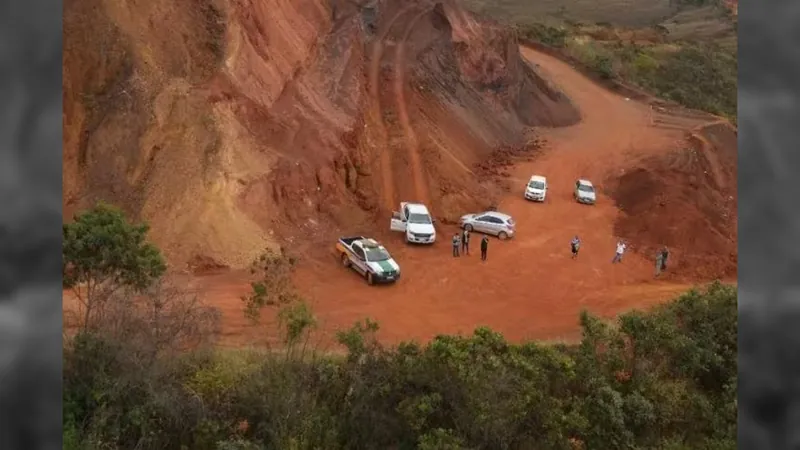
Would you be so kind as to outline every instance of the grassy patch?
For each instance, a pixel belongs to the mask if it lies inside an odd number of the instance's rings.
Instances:
[[[737,78],[738,64],[735,50],[712,40],[698,41],[670,41],[663,27],[655,27],[648,30],[621,30],[608,26],[563,25],[551,26],[538,23],[519,27],[522,36],[562,50],[564,54],[575,59],[604,78],[618,79],[639,87],[662,98],[674,101],[688,107],[713,113],[735,121],[737,106]]]
[[[637,1],[607,0],[600,2],[585,0],[545,0],[534,2],[519,0],[465,0],[465,5],[473,11],[516,26],[521,36],[560,49],[567,56],[575,59],[604,78],[615,79],[637,86],[660,97],[693,108],[724,116],[735,122],[737,107],[737,15],[727,8],[725,0],[673,0]]]
[[[533,18],[538,22],[549,23],[564,21],[579,21],[588,23],[605,22],[634,27],[648,26],[661,21],[679,11],[681,5],[677,4],[674,0],[641,0],[634,2],[627,0],[604,0],[599,2],[594,0],[538,0],[534,1],[522,0],[463,0],[465,6],[476,12],[488,15],[502,21],[517,22],[521,19],[529,21]]]

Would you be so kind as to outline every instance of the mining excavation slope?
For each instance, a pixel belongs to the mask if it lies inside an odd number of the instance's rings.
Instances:
[[[247,274],[239,270],[266,246],[280,245],[301,258],[296,284],[318,314],[322,339],[366,316],[380,321],[382,340],[428,339],[440,333],[470,332],[477,325],[489,325],[513,339],[572,337],[581,308],[607,317],[629,308],[654,304],[698,282],[736,278],[736,129],[712,116],[619,96],[585,77],[557,57],[519,46],[511,31],[467,13],[454,3],[427,1],[228,0],[180,1],[162,5],[137,1],[69,0],[65,3],[64,124],[64,203],[66,216],[101,199],[123,206],[131,216],[151,222],[153,238],[186,281],[224,311],[225,341],[238,346],[265,336],[245,322],[239,297],[249,288]],[[403,279],[394,286],[369,287],[356,274],[339,266],[331,248],[339,235],[367,234],[383,240],[402,267]],[[450,256],[448,239],[458,216],[493,206],[515,216],[519,235],[507,243],[492,239],[487,263],[473,255],[456,260]],[[437,217],[440,241],[432,247],[410,247],[388,229],[389,217],[400,201],[425,201]],[[533,205],[521,199],[524,184],[533,173],[549,177],[548,202]],[[598,205],[585,207],[572,201],[572,185],[579,176],[593,180],[599,189]],[[671,248],[669,271],[653,280],[653,252],[664,244]],[[627,239],[630,249],[622,265],[610,264],[617,238]],[[571,261],[567,244],[576,233],[583,241],[580,258]],[[200,277],[203,269],[226,267],[232,270]]]
[[[140,1],[68,0],[65,5],[64,115],[64,217],[101,199],[123,206],[132,217],[150,222],[154,241],[163,248],[174,268],[201,263],[245,267],[263,248],[288,240],[315,243],[387,215],[402,200],[425,200],[444,219],[455,219],[462,209],[488,206],[497,195],[470,179],[467,168],[489,156],[496,147],[525,145],[527,127],[573,125],[580,117],[570,101],[522,61],[513,33],[497,26],[484,26],[453,4],[429,1],[269,0],[181,0],[164,4]]]

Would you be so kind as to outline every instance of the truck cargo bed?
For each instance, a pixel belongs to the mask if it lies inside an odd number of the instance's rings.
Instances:
[[[347,246],[349,246],[354,242],[365,238],[362,236],[355,236],[353,237],[343,237],[339,239],[339,242]]]

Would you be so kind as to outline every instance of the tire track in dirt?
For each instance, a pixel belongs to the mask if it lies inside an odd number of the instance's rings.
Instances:
[[[394,82],[395,100],[397,105],[399,118],[407,144],[408,157],[410,162],[415,193],[418,201],[429,205],[430,200],[420,155],[418,138],[412,126],[409,118],[405,93],[406,85],[405,81],[406,67],[405,55],[406,43],[416,23],[425,15],[431,12],[430,8],[421,12],[412,19],[407,26],[401,40],[396,46],[395,51],[394,72],[395,70]]]
[[[413,5],[401,10],[391,18],[383,31],[376,39],[372,47],[368,79],[371,111],[376,123],[379,138],[378,147],[382,187],[383,207],[390,212],[395,208],[396,202],[395,184],[392,167],[391,156],[389,152],[389,136],[383,118],[383,111],[380,100],[379,78],[384,49],[384,41],[390,32],[395,22],[403,15],[413,9]]]
[[[433,144],[439,149],[439,151],[449,157],[453,162],[455,164],[462,169],[467,173],[473,176],[477,176],[473,170],[468,167],[454,154],[443,144],[437,140],[433,140]]]
[[[697,127],[689,131],[690,138],[696,140],[700,148],[699,149],[708,161],[713,179],[717,186],[721,188],[727,188],[726,178],[721,171],[722,164],[715,150],[713,144],[702,134],[706,129],[719,124],[728,122],[720,119],[719,121],[711,122]]]

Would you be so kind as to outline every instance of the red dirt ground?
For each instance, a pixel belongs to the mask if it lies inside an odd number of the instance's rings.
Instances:
[[[705,115],[669,112],[610,92],[553,56],[518,46],[513,34],[494,24],[480,22],[450,2],[385,0],[370,7],[349,2],[308,0],[305,8],[269,0],[279,15],[246,0],[226,2],[228,25],[223,68],[199,81],[173,80],[166,84],[173,96],[187,92],[186,105],[166,103],[153,109],[158,126],[145,127],[147,138],[125,187],[107,188],[111,174],[100,175],[99,163],[83,162],[95,175],[81,177],[78,152],[84,144],[100,153],[118,124],[92,131],[79,146],[77,128],[69,133],[70,184],[64,207],[76,204],[82,190],[110,201],[127,198],[114,190],[136,192],[139,200],[125,204],[134,217],[154,221],[153,234],[174,265],[188,270],[177,278],[223,311],[223,345],[250,345],[274,337],[275,327],[252,327],[244,318],[240,296],[248,291],[248,275],[238,270],[266,245],[280,243],[301,259],[295,282],[319,318],[319,339],[329,344],[332,333],[368,316],[381,324],[380,338],[389,344],[408,339],[427,340],[440,333],[468,333],[485,324],[513,339],[574,339],[581,308],[608,318],[630,308],[652,306],[694,284],[736,275],[735,132],[727,125],[702,126],[717,119]],[[486,264],[474,256],[451,258],[447,238],[456,217],[493,205],[513,216],[518,224],[518,236],[509,242],[491,241]],[[382,239],[402,268],[403,280],[392,286],[370,287],[354,273],[341,268],[332,252],[336,236],[362,234]],[[431,247],[410,247],[388,231],[389,213],[401,201],[425,200],[439,221],[440,242]],[[521,198],[525,181],[534,173],[548,176],[550,188],[546,204],[530,204]],[[599,189],[599,203],[592,207],[575,204],[570,192],[578,177],[593,179]],[[653,281],[652,249],[664,243],[672,249],[670,273]],[[630,250],[621,265],[610,264],[617,236],[628,240]],[[583,241],[580,258],[571,261],[567,242],[577,233]],[[151,143],[171,143],[172,153],[152,149]],[[210,157],[201,144],[215,142]],[[266,324],[274,323],[274,313],[266,312]],[[203,159],[203,168],[189,164]]]

